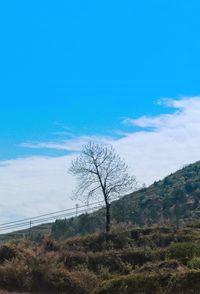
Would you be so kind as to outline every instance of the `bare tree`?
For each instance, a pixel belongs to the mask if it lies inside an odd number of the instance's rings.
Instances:
[[[76,176],[78,181],[78,185],[77,189],[75,193],[75,198],[87,202],[91,199],[98,199],[103,198],[105,202],[106,210],[106,231],[108,232],[110,229],[110,204],[112,200],[119,198],[122,194],[130,192],[136,184],[135,178],[129,176],[127,170],[128,168],[126,164],[115,151],[113,147],[101,144],[97,144],[93,142],[88,143],[90,144],[84,146],[82,152],[76,159],[72,161],[70,172]]]

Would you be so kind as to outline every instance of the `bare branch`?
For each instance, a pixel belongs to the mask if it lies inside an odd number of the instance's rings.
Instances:
[[[77,189],[75,193],[77,199],[81,199],[87,202],[91,199],[103,197],[107,208],[107,223],[109,220],[109,211],[110,201],[120,197],[125,193],[132,191],[136,185],[136,181],[134,177],[130,177],[127,172],[128,168],[126,164],[115,151],[112,147],[101,144],[95,144],[94,142],[90,142],[89,144],[83,147],[83,150],[79,157],[75,159],[72,163],[70,170],[71,173],[76,176],[78,183]]]

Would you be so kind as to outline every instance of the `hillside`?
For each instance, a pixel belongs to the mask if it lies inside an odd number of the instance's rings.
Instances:
[[[117,219],[118,209],[122,210],[120,222],[124,219],[140,225],[148,225],[158,223],[175,222],[176,224],[180,224],[198,219],[200,215],[200,206],[199,202],[200,198],[200,161],[193,164],[191,164],[172,174],[160,181],[154,183],[154,184],[147,188],[131,194],[121,199],[120,201],[113,203],[113,217]]]
[[[199,229],[186,227],[181,229],[169,226],[167,227],[150,227],[146,229],[132,227],[127,230],[116,228],[107,234],[103,233],[97,233],[80,237],[69,238],[61,241],[54,241],[50,239],[45,239],[38,245],[28,240],[24,240],[20,242],[12,242],[0,246],[0,290],[18,291],[14,293],[61,294],[140,294],[180,293],[192,294],[199,293],[200,283],[200,233]]]
[[[10,233],[0,234],[0,244],[3,243],[14,240],[18,240],[26,238],[28,238],[38,242],[40,242],[44,237],[49,236],[50,236],[52,227],[52,223],[46,223],[40,225],[34,226],[30,229],[24,229],[17,231],[12,232]]]
[[[161,224],[174,223],[177,225],[193,222],[199,219],[200,213],[200,161],[185,167],[162,180],[154,183],[150,187],[142,189],[124,197],[112,203],[111,207],[112,223],[130,223],[142,226],[148,226],[154,224]],[[85,214],[78,217],[65,220],[57,220],[53,225],[52,230],[52,234],[55,238],[72,236],[79,234],[91,233],[105,228],[104,208],[97,212],[90,214]]]

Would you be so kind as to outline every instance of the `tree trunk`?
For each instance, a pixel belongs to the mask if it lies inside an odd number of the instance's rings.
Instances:
[[[109,232],[110,230],[110,205],[108,202],[106,205],[106,232]]]

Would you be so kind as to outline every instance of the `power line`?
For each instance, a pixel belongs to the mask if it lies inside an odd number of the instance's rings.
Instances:
[[[58,211],[46,214],[44,214],[29,218],[19,220],[0,224],[0,231],[7,231],[13,229],[21,228],[26,227],[30,227],[30,222],[32,224],[31,225],[38,224],[38,225],[48,221],[51,221],[56,219],[65,218],[63,217],[68,218],[74,216],[80,215],[82,213],[90,212],[100,208],[102,208],[102,203],[105,201],[101,201],[97,202],[81,206]]]
[[[56,219],[60,219],[66,217],[64,218],[69,217],[76,216],[76,214],[75,212],[71,212],[73,213],[64,214],[52,217],[42,219],[34,221],[35,222],[31,221],[31,225],[38,224],[38,225],[41,224],[48,222],[46,221],[51,221]],[[7,226],[0,228],[0,231],[3,231],[12,229],[25,227],[30,226],[30,222],[27,221],[27,222],[16,224],[12,224],[14,225]],[[87,212],[90,212],[102,207],[103,206],[95,206],[97,207],[93,207],[87,210]],[[80,210],[79,212],[79,216],[80,214],[85,212],[85,210]]]
[[[51,215],[60,213],[69,211],[74,210],[76,210],[76,207],[74,207],[72,208],[66,209],[50,213],[40,215],[33,217],[23,219],[10,222],[0,224],[0,229],[3,226],[10,224],[26,221],[29,221],[30,223],[30,220],[39,219],[39,218]],[[98,202],[92,203],[88,205],[89,204],[80,206],[77,208],[82,208],[98,204],[102,203],[105,201],[100,201]]]

